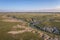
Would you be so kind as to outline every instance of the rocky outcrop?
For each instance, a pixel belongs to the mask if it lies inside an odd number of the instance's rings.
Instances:
[[[60,34],[59,30],[57,29],[59,28],[53,27],[43,27],[42,30],[46,31],[51,33]]]
[[[56,34],[60,34],[60,32],[58,28],[56,27],[41,27],[36,25],[36,22],[32,22],[31,24],[30,22],[30,26],[39,30],[40,30],[51,33]],[[41,34],[39,36],[44,40],[60,40],[60,37],[56,36],[58,37],[55,36],[54,38],[45,33],[41,32],[38,32]]]
[[[31,22],[30,25],[31,27],[35,27],[37,29],[47,32],[56,34],[60,34],[60,32],[58,28],[56,27],[48,27],[44,26],[46,27],[37,26],[38,23],[39,25],[39,22]]]

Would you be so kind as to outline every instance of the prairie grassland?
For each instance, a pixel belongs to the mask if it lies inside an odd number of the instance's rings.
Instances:
[[[16,35],[16,36],[8,34],[7,32],[11,30],[13,26],[18,25],[16,24],[20,24],[20,22],[7,22],[1,21],[2,20],[6,19],[1,17],[5,15],[5,14],[1,15],[0,15],[0,40],[23,40],[21,39],[26,40],[30,40],[28,39],[32,40],[30,39],[37,40],[37,39],[40,40],[42,39],[36,35],[38,34],[34,34],[29,32],[24,32],[26,33]],[[18,15],[17,14],[17,16],[18,16]],[[28,35],[29,35],[29,36],[28,37]]]
[[[53,14],[52,12],[51,14],[44,13],[42,14],[42,13],[39,14],[39,13],[2,13],[0,14],[0,40],[44,40],[38,36],[38,34],[35,33],[35,34],[31,32],[25,32],[21,34],[18,34],[18,35],[11,35],[7,33],[9,31],[12,29],[13,26],[20,24],[20,22],[4,22],[4,21],[1,21],[2,20],[6,19],[6,18],[2,18],[2,16],[7,16],[7,17],[10,16],[10,17],[14,17],[18,19],[21,19],[27,22],[31,22],[31,18],[33,18],[34,20],[36,20],[36,21],[41,21],[42,23],[38,24],[37,26],[40,26],[43,27],[43,26],[47,26],[47,27],[50,26],[50,27],[53,27],[56,26],[60,30],[60,14],[59,13]],[[52,36],[56,34],[48,33],[46,32],[48,34],[52,35]],[[27,26],[29,26],[28,23],[27,23]],[[8,18],[7,18],[8,19]],[[18,29],[19,30],[19,29]],[[44,32],[44,31],[43,31]],[[59,35],[58,36],[59,36]]]

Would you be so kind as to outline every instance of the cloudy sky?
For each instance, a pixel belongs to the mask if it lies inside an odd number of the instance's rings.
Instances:
[[[0,11],[60,11],[60,0],[0,0]]]

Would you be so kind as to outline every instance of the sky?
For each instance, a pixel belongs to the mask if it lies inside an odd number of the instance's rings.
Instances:
[[[39,10],[44,11],[53,11],[51,10],[56,11],[60,11],[60,0],[0,0],[0,11],[41,11]]]

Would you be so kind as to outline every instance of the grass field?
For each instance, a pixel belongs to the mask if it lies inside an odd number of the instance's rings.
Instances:
[[[4,16],[9,16],[7,15],[14,17],[15,17],[22,20],[26,21],[27,23],[31,22],[32,21],[31,18],[32,18],[36,21],[41,21],[41,23],[37,25],[42,27],[45,26],[50,27],[48,26],[52,27],[56,27],[55,26],[59,29],[60,32],[60,22],[57,22],[54,20],[59,20],[60,21],[60,15],[59,17],[60,14],[58,13],[54,14],[50,13],[52,14],[46,14],[48,13],[44,14],[46,13],[41,14],[43,13],[38,14],[40,13],[30,13],[32,14],[28,13],[19,13],[21,14],[17,13],[5,13],[7,14],[3,13],[0,13],[0,35],[0,40],[44,40],[40,37],[38,37],[40,36],[35,33],[29,32],[25,32],[21,34],[13,35],[6,33],[11,30],[13,26],[17,26],[16,25],[21,23],[19,22],[7,22],[1,21],[2,20],[6,19],[1,17]],[[55,34],[50,33],[46,32],[46,33],[51,35],[54,36]],[[56,36],[59,36],[60,34],[58,35]],[[29,26],[28,24],[26,25]],[[18,28],[17,30],[19,30]],[[44,32],[44,31],[43,30],[43,32]]]

